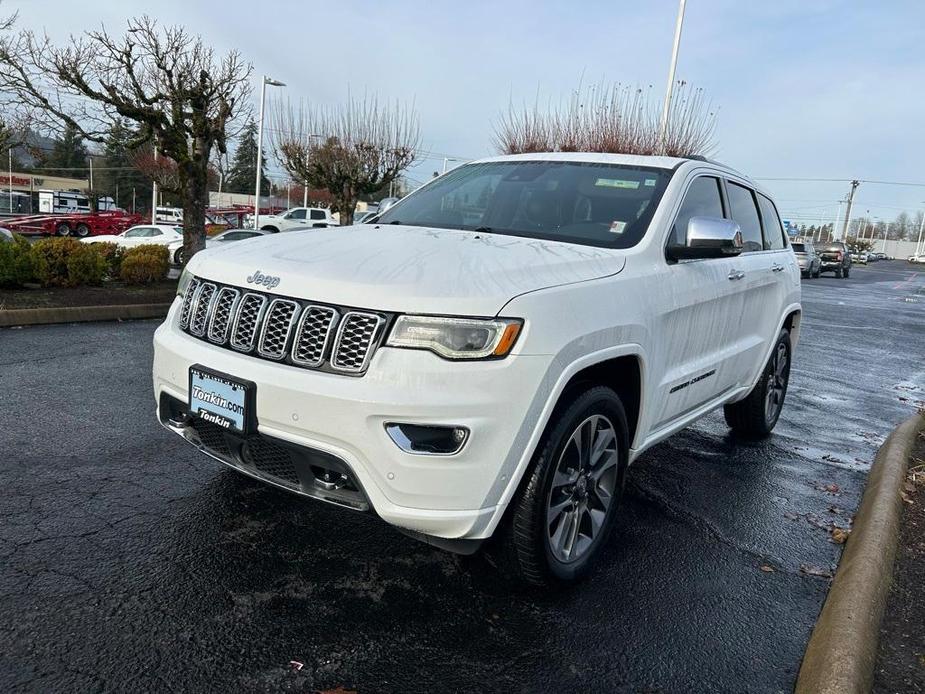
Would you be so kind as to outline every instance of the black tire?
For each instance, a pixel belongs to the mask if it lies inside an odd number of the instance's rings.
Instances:
[[[89,226],[83,223],[79,223],[76,227],[75,231],[78,237],[84,238],[90,235],[90,230]]]
[[[65,222],[61,222],[56,225],[55,229],[55,233],[57,236],[66,237],[70,235],[71,230],[69,225]]]
[[[628,456],[628,430],[624,408],[618,394],[605,386],[591,386],[557,408],[539,444],[517,494],[511,501],[501,525],[488,546],[489,559],[510,579],[535,586],[552,587],[578,581],[588,573],[605,548],[620,506]],[[573,471],[577,481],[569,481],[570,488],[562,485],[564,474],[560,468],[577,460],[578,448],[572,437],[583,427],[594,428],[596,424],[602,425],[588,438],[592,444],[599,442],[598,434],[608,436],[605,424],[611,424],[614,435],[613,453],[600,456],[598,465],[592,465],[584,476],[586,484],[581,484],[582,470]],[[559,532],[572,535],[568,554],[584,541],[585,546],[573,561],[561,561],[551,543]],[[602,496],[605,486],[612,492],[599,527],[594,531],[592,512],[601,512]],[[549,520],[555,506],[569,509]],[[592,481],[595,470],[604,471],[596,481]],[[583,500],[574,501],[576,495],[585,495]],[[566,533],[566,523],[575,533]],[[581,532],[591,530],[591,538]]]
[[[782,329],[777,339],[767,364],[755,386],[745,399],[724,406],[725,420],[734,433],[751,438],[763,438],[770,434],[777,422],[783,407],[789,381],[791,354],[791,345],[789,333],[786,329]],[[771,405],[769,392],[771,388],[775,388],[773,408]],[[786,360],[781,368],[778,359],[782,352]]]
[[[265,231],[271,233],[278,233],[279,229],[273,226],[265,226],[260,228],[262,229],[260,230]]]
[[[173,261],[175,265],[183,265],[183,246],[177,249],[174,253]]]

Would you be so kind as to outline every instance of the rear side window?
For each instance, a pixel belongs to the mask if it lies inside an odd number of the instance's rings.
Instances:
[[[319,210],[314,209],[310,211],[310,219],[315,220],[322,220],[326,219],[325,211]]]
[[[764,225],[765,239],[765,243],[764,248],[768,250],[778,250],[783,249],[786,245],[786,238],[776,209],[772,201],[765,196],[759,193],[758,196],[759,205]]]
[[[724,212],[719,179],[712,177],[703,176],[695,179],[690,186],[686,194],[673,226],[669,245],[682,245],[686,244],[688,223],[692,217],[705,217],[724,218]]]
[[[740,226],[743,237],[743,252],[761,251],[764,247],[762,236],[760,219],[754,196],[750,189],[729,181],[727,187],[731,217]]]

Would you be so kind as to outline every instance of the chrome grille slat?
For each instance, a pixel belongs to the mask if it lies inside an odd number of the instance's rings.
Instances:
[[[197,292],[190,315],[189,322],[189,329],[192,334],[199,337],[204,336],[208,321],[209,314],[216,291],[216,285],[209,283],[202,283]]]
[[[181,329],[187,329],[189,322],[190,315],[193,303],[201,283],[197,278],[192,278],[186,289],[183,302],[180,313],[179,320]]]
[[[388,316],[379,313],[318,304],[308,300],[276,296],[212,282],[197,278],[191,278],[177,317],[180,328],[188,334],[216,345],[260,358],[284,362],[298,367],[358,376],[364,373],[382,339]]]
[[[227,341],[232,321],[240,294],[239,290],[228,287],[224,287],[219,290],[209,321],[207,336],[210,341],[221,344]]]
[[[333,308],[309,304],[304,308],[301,316],[293,343],[291,358],[296,364],[311,368],[319,367],[323,362],[336,325],[339,313]]]
[[[379,328],[383,321],[380,315],[372,313],[352,311],[346,313],[340,324],[332,353],[331,366],[337,370],[349,372],[358,372],[364,370],[372,353],[372,348]]]
[[[230,343],[232,348],[236,350],[248,352],[253,349],[258,330],[259,324],[262,319],[267,302],[266,296],[254,293],[247,293],[241,299],[238,305],[238,310],[235,316]]]
[[[281,359],[286,355],[289,337],[300,310],[300,305],[294,301],[276,298],[271,301],[263,319],[257,351],[261,356],[271,359]]]

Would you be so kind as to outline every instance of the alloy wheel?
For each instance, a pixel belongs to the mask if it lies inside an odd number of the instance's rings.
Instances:
[[[553,556],[560,562],[569,563],[579,560],[587,554],[600,536],[611,508],[618,482],[619,464],[619,451],[615,426],[605,415],[592,415],[579,424],[572,433],[562,451],[557,463],[547,501],[545,520],[548,546]]]
[[[788,379],[788,357],[786,345],[780,342],[777,347],[771,363],[771,368],[767,378],[765,408],[765,417],[768,422],[774,422],[779,415],[783,405]]]

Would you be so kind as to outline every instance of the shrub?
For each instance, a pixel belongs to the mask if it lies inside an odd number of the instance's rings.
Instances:
[[[121,263],[125,253],[125,249],[114,243],[106,242],[99,242],[92,245],[97,250],[106,263],[106,275],[110,278],[119,278]]]
[[[145,284],[154,282],[164,278],[167,274],[169,267],[169,250],[164,246],[153,245],[149,244],[131,248],[125,253],[121,263],[120,275],[123,281],[129,284]]]
[[[0,243],[0,287],[16,287],[33,280],[35,268],[34,256],[30,242],[22,236],[14,234],[14,243]]]
[[[102,255],[96,244],[78,244],[78,247],[71,252],[67,260],[68,285],[72,286],[100,284],[107,272],[107,262]]]
[[[106,275],[107,262],[95,244],[84,244],[73,238],[49,238],[37,242],[32,248],[35,261],[35,277],[46,286],[63,286],[72,287],[89,284],[99,284]]]
[[[35,270],[37,279],[45,286],[71,286],[68,273],[68,258],[82,245],[78,240],[71,238],[49,238],[38,241],[32,248],[35,259]]]

